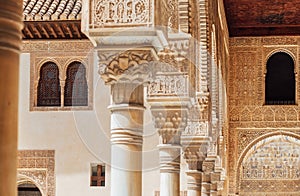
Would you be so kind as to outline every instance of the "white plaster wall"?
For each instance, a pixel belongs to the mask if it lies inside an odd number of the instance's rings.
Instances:
[[[22,54],[20,62],[20,85],[19,108],[19,150],[55,150],[56,196],[64,196],[68,195],[77,196],[89,195],[90,196],[109,195],[110,189],[110,184],[109,167],[106,167],[106,187],[90,187],[90,163],[100,163],[110,159],[110,154],[109,135],[105,137],[105,133],[109,133],[109,122],[110,124],[109,112],[106,108],[109,103],[109,90],[101,81],[97,81],[98,77],[96,67],[94,64],[94,82],[95,96],[94,101],[97,103],[92,111],[82,111],[78,112],[66,111],[61,111],[55,112],[51,111],[45,112],[41,111],[33,112],[29,112],[30,74],[30,54]],[[105,151],[105,155],[103,158],[99,155]],[[100,118],[100,123],[95,119]]]
[[[41,111],[29,112],[30,88],[30,54],[26,53],[21,55],[20,79],[19,114],[19,150],[55,150],[56,196],[64,196],[68,195],[77,196],[89,196],[98,195],[110,196],[110,190],[110,113],[107,107],[110,102],[110,90],[99,77],[96,62],[94,64],[93,92],[94,96],[93,101],[93,110],[87,111]],[[144,140],[143,153],[143,196],[153,196],[155,191],[159,191],[160,182],[159,167],[159,159],[157,146],[158,142],[158,136],[154,128],[149,107],[146,102]],[[106,163],[106,187],[90,187],[90,163],[101,163]],[[181,172],[181,190],[186,190],[185,173]],[[96,53],[94,57],[96,60]]]

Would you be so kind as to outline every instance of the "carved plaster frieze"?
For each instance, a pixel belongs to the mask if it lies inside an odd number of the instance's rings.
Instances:
[[[166,13],[170,14],[168,16],[168,27],[170,32],[177,32],[179,29],[179,19],[178,0],[164,0],[167,4],[168,12]]]
[[[187,125],[183,133],[183,135],[200,136],[204,136],[208,137],[209,126],[209,122],[208,121],[200,122],[196,122],[188,120]]]
[[[152,17],[154,13],[153,4],[152,0],[127,0],[123,1],[113,0],[91,0],[86,2],[89,4],[84,6],[88,7],[88,12],[83,12],[84,17],[90,17],[89,26],[91,29],[104,28],[123,27],[146,26],[152,24]]]
[[[188,76],[183,74],[178,73],[180,74],[169,74],[171,75],[157,74],[155,78],[156,79],[153,79],[149,86],[148,90],[148,94],[150,97],[157,96],[187,96],[188,94],[188,86],[189,88],[188,81]]]

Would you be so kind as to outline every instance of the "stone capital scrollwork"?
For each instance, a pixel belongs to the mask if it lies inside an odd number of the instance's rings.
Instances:
[[[151,50],[130,50],[128,51],[119,52],[117,51],[98,51],[99,61],[99,73],[106,84],[112,84],[118,82],[142,83],[149,81],[151,77],[151,71],[149,65],[154,62],[154,58]]]

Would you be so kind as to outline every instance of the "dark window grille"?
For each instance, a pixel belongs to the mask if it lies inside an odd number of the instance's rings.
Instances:
[[[59,78],[59,72],[58,68],[56,64],[52,62],[46,62],[41,68],[40,73],[40,77],[38,85],[37,100],[37,106],[49,106],[51,107],[56,106],[60,106],[61,104],[61,90]]]
[[[267,71],[265,85],[265,105],[291,105],[295,104],[295,79],[294,66],[294,62],[291,56],[284,52],[279,52],[274,54],[268,59],[267,64]]]
[[[73,62],[68,66],[67,71],[67,76],[65,85],[64,98],[64,105],[67,106],[87,106],[88,104],[88,88],[86,78],[86,70],[83,64],[79,62]]]
[[[105,166],[103,165],[95,165],[91,167],[92,171],[91,178],[91,184],[89,185],[94,186],[105,186]]]

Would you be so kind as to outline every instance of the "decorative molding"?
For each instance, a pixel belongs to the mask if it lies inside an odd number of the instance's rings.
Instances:
[[[182,32],[189,33],[189,15],[190,9],[189,0],[178,0],[179,19],[180,22],[179,23],[180,29]]]

